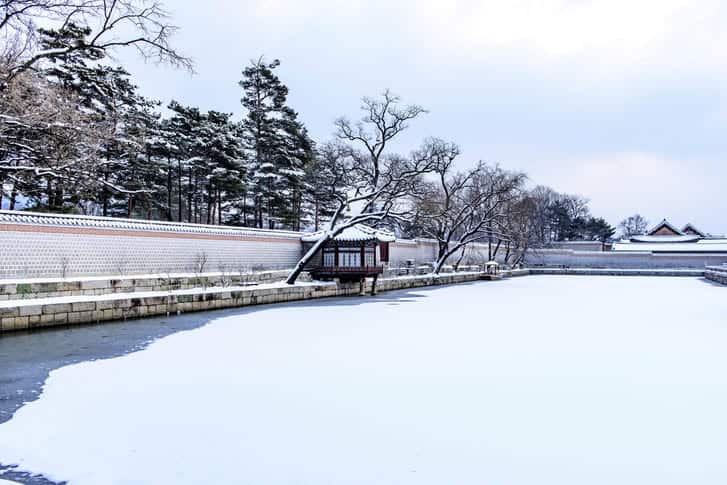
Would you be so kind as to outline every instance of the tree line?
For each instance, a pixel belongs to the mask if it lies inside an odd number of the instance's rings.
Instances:
[[[242,121],[234,121],[232,113],[205,111],[173,101],[167,105],[169,116],[158,114],[160,103],[141,96],[124,68],[104,64],[103,52],[74,51],[52,59],[41,68],[14,76],[2,93],[2,117],[0,121],[0,173],[6,205],[12,210],[23,200],[24,207],[39,211],[68,212],[214,224],[232,224],[259,227],[300,229],[311,220],[320,220],[328,204],[316,193],[315,146],[295,111],[286,104],[288,91],[274,72],[279,62],[254,61],[241,72],[242,105],[247,113]],[[69,26],[59,31],[40,31],[39,41],[44,49],[85,41],[88,31]]]

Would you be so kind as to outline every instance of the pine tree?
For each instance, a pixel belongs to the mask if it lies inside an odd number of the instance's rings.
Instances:
[[[98,141],[96,159],[78,175],[83,182],[76,192],[81,200],[99,201],[101,215],[119,215],[132,216],[135,202],[139,200],[146,200],[153,189],[147,188],[145,182],[154,171],[154,167],[148,166],[151,160],[144,157],[144,138],[152,131],[157,118],[153,111],[157,103],[148,100],[139,95],[136,87],[130,80],[130,75],[123,68],[97,64],[105,56],[102,50],[72,51],[65,55],[55,58],[45,72],[50,81],[75,94],[79,103],[79,112],[94,124]],[[87,28],[79,28],[71,24],[62,29],[43,32],[45,37],[42,43],[45,48],[61,48],[67,45],[84,41],[89,32]]]
[[[288,90],[273,71],[281,64],[277,59],[267,64],[262,57],[243,70],[243,78],[239,84],[245,90],[241,102],[247,113],[243,123],[245,146],[249,160],[248,193],[244,199],[251,198],[251,203],[245,206],[252,209],[252,225],[273,228],[278,224],[299,228],[302,215],[302,191],[305,167],[313,158],[313,144],[303,126],[297,119],[297,113],[286,105]],[[246,212],[242,219],[248,220]]]
[[[214,111],[210,111],[204,116],[202,128],[200,132],[201,157],[208,173],[205,178],[206,224],[222,223],[224,211],[228,209],[230,204],[222,201],[237,199],[244,188],[244,178],[245,168],[243,164],[243,150],[240,139],[238,126],[231,121],[231,114]]]

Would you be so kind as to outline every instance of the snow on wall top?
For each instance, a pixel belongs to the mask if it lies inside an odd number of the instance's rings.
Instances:
[[[105,217],[42,213],[0,210],[0,224],[27,225],[97,229],[137,231],[163,232],[228,236],[246,236],[292,238],[299,238],[302,233],[293,231],[274,230],[198,224],[174,222],[141,220]]]
[[[346,228],[334,238],[335,240],[352,242],[359,241],[367,241],[376,240],[380,242],[394,242],[396,239],[393,233],[383,230],[377,229],[361,224]],[[301,237],[302,242],[316,242],[325,235],[326,231],[318,231]]]
[[[671,243],[667,242],[656,242],[652,243],[640,242],[639,243],[625,242],[614,243],[612,247],[612,251],[620,251],[624,252],[631,251],[640,252],[668,252],[691,253],[718,253],[727,252],[727,239],[704,239],[693,242],[686,243],[682,242]],[[662,236],[657,240],[661,240],[667,236]]]
[[[675,236],[661,235],[652,236],[646,235],[641,235],[639,236],[631,236],[630,241],[637,243],[689,243],[698,241],[701,237],[697,235],[679,235]]]

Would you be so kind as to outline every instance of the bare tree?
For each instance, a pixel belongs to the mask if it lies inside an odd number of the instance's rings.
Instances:
[[[503,231],[506,220],[505,207],[518,196],[525,179],[524,174],[505,171],[497,166],[491,166],[481,162],[472,169],[465,172],[453,172],[453,163],[459,151],[456,146],[440,142],[442,148],[438,152],[435,182],[428,184],[427,188],[415,197],[416,214],[415,223],[419,233],[437,240],[438,246],[438,254],[434,269],[434,273],[439,273],[445,263],[452,255],[464,250],[469,244],[492,238],[494,234],[501,240],[506,238]]]
[[[552,233],[551,208],[560,195],[550,187],[539,185],[534,188],[529,192],[533,203],[533,229],[537,245],[545,245],[551,241]]]
[[[498,240],[491,259],[496,259],[499,249],[503,250],[502,259],[506,265],[513,267],[523,262],[532,242],[536,237],[534,220],[537,213],[535,200],[529,193],[525,192],[506,204],[505,210],[506,216],[504,225],[502,229],[506,237],[504,240]]]
[[[13,89],[4,92],[0,98],[0,174],[14,187],[26,185],[33,187],[44,186],[47,192],[49,205],[53,203],[53,194],[58,194],[64,185],[79,190],[79,175],[91,173],[101,134],[97,128],[78,108],[78,102],[73,94],[46,82],[44,78],[34,72],[28,72],[15,79]]]
[[[648,221],[643,217],[639,214],[635,214],[620,222],[619,227],[622,232],[622,237],[627,238],[631,237],[631,236],[644,234],[646,232],[648,225]]]
[[[299,261],[286,280],[290,284],[294,283],[306,265],[327,241],[331,240],[346,229],[360,223],[378,224],[388,219],[404,219],[412,213],[403,200],[414,192],[422,175],[431,171],[435,165],[437,145],[428,142],[408,157],[388,153],[387,149],[392,139],[406,129],[410,121],[426,112],[418,105],[401,106],[400,98],[387,90],[378,98],[364,98],[361,109],[365,114],[356,124],[343,117],[335,121],[337,142],[325,147],[323,162],[329,175],[331,195],[337,200],[337,206],[319,239]]]
[[[112,53],[117,48],[132,47],[146,60],[168,64],[193,70],[193,62],[171,46],[170,38],[178,28],[169,23],[169,17],[162,3],[156,0],[2,0],[0,4],[0,37],[6,46],[1,55],[9,65],[3,79],[5,85],[21,73],[34,68],[40,61],[57,59],[78,51]],[[50,48],[39,49],[37,38],[38,27],[37,22],[41,19],[55,28],[57,44]]]

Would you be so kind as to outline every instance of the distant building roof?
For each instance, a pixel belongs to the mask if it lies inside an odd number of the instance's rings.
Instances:
[[[692,234],[697,235],[702,237],[706,237],[709,235],[708,234],[700,230],[695,226],[691,223],[687,223],[682,229],[682,233],[687,234]]]
[[[670,223],[667,219],[663,219],[662,221],[647,232],[647,235],[652,236],[656,235],[665,229],[673,235],[683,235],[683,233],[675,226]]]
[[[392,232],[374,228],[362,224],[358,224],[345,229],[334,238],[334,240],[352,242],[365,241],[394,242],[396,238]],[[316,242],[325,235],[325,231],[319,231],[302,236],[301,240],[304,242]]]

